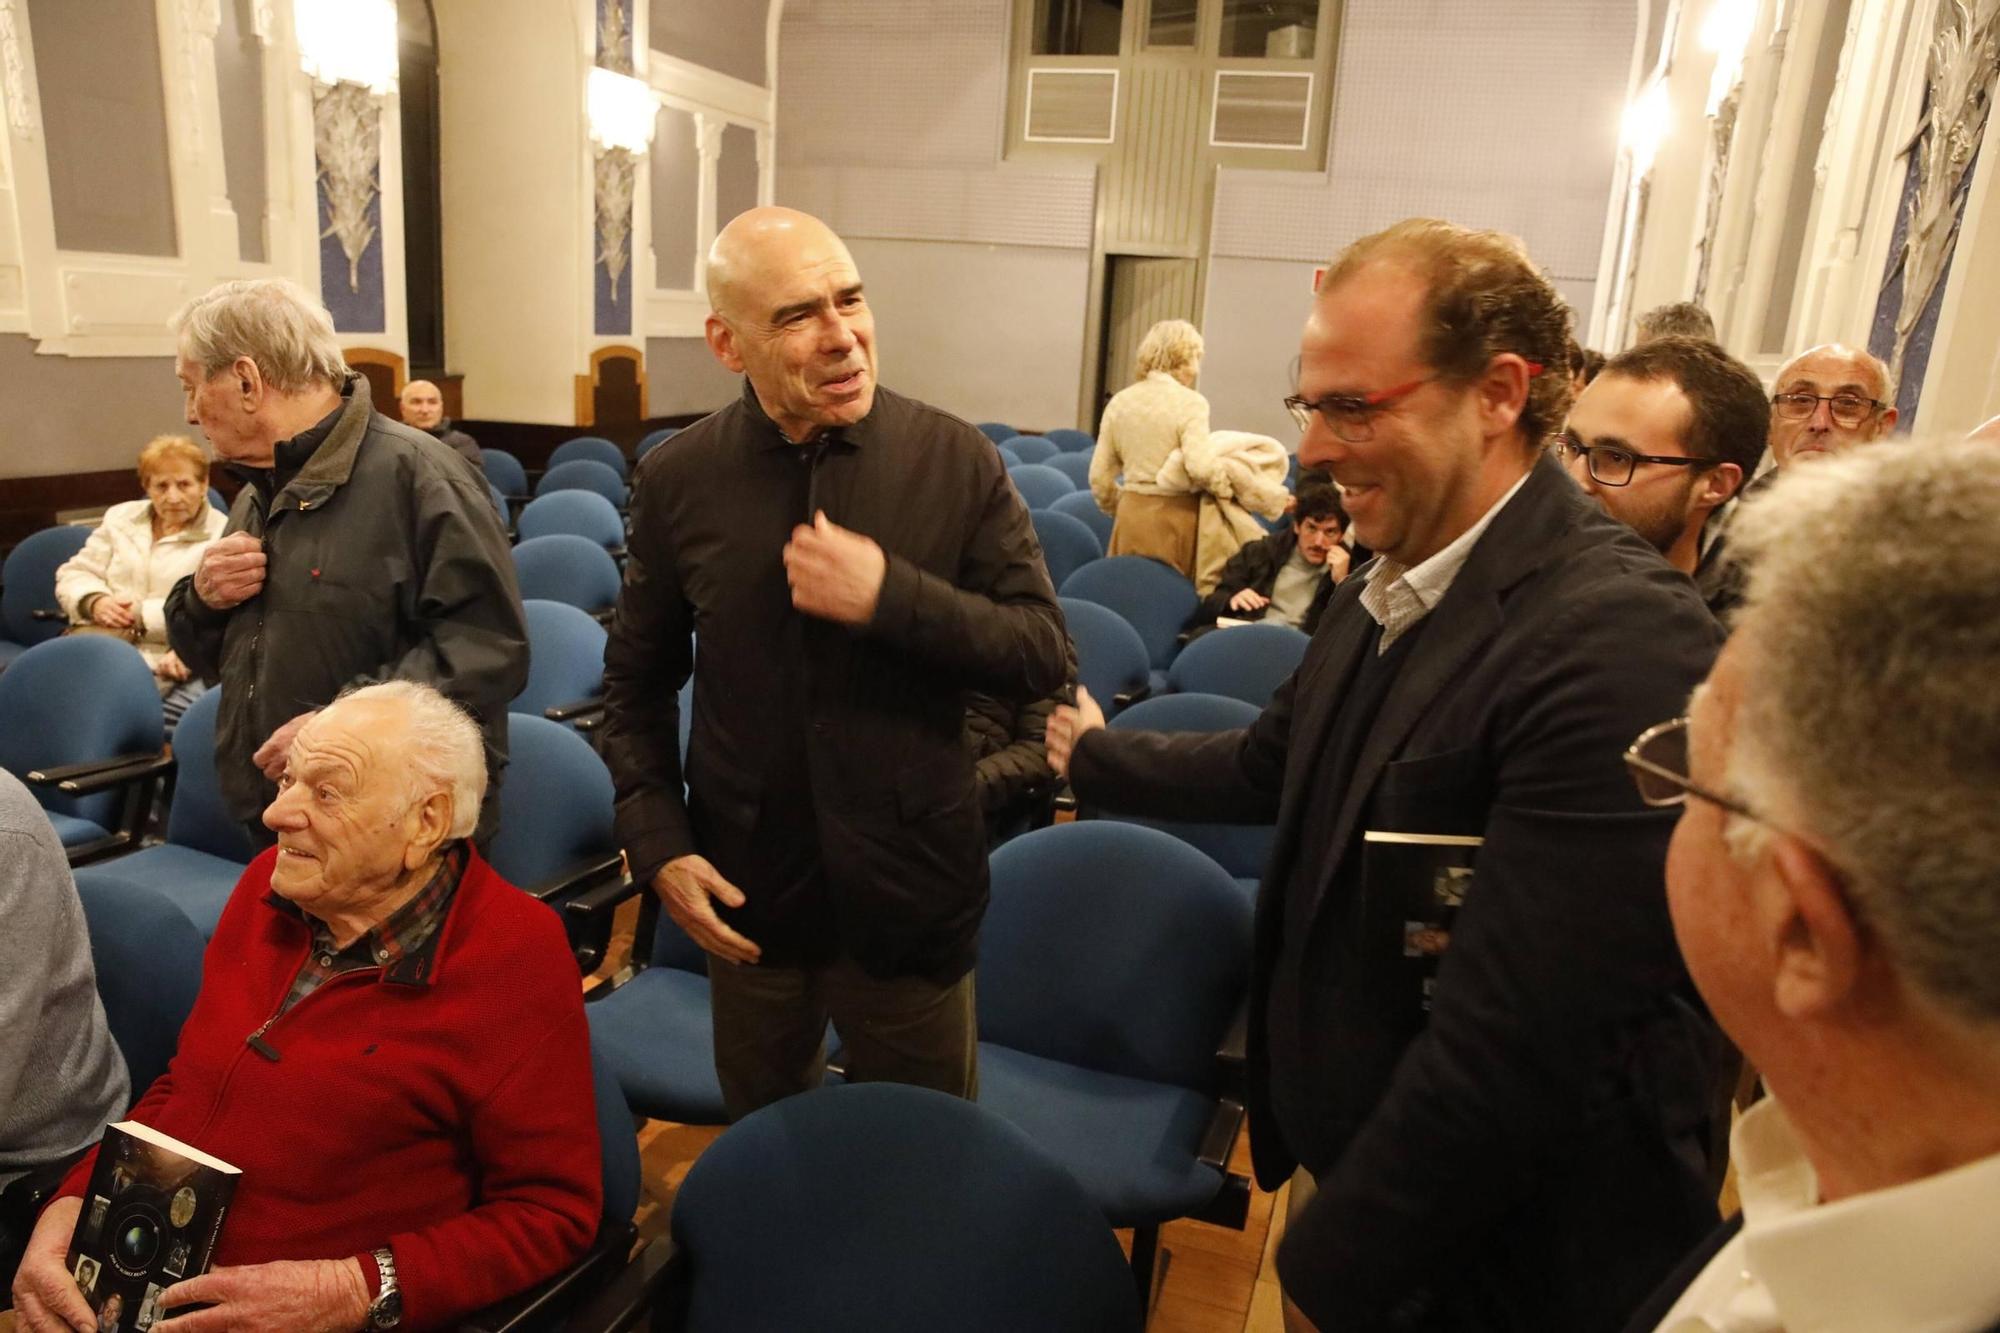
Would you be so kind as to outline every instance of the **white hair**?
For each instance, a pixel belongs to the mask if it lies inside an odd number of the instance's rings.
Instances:
[[[477,825],[487,780],[484,739],[478,723],[464,709],[431,686],[406,680],[396,680],[344,690],[333,706],[353,702],[394,703],[405,713],[398,731],[405,745],[401,756],[412,803],[442,791],[452,798],[453,820],[447,836],[454,839],[470,837]]]
[[[349,373],[330,317],[324,306],[291,279],[273,278],[223,282],[185,305],[169,321],[181,355],[201,368],[204,378],[209,380],[240,357],[249,357],[268,385],[282,393],[296,394],[317,383],[340,387]]]
[[[1203,356],[1204,340],[1195,326],[1186,320],[1173,319],[1158,322],[1151,326],[1138,345],[1135,356],[1137,378],[1141,379],[1158,370],[1180,379],[1185,373],[1188,379]]]
[[[1747,598],[1736,631],[1746,658],[1729,772],[1733,783],[1770,822],[1816,840],[1841,875],[1852,902],[1912,984],[1967,1018],[2000,1021],[2000,823],[1994,804],[2000,789],[2000,483],[2000,445],[1975,441],[1877,443],[1785,474],[1766,494],[1746,504],[1731,526],[1730,543],[1748,564]]]

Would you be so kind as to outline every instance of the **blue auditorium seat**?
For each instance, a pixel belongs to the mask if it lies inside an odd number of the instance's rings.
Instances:
[[[622,509],[628,497],[628,488],[623,476],[609,465],[592,458],[575,458],[550,467],[536,483],[534,494],[538,497],[564,490],[575,489],[595,492]]]
[[[978,947],[979,1105],[1003,1114],[1071,1172],[1113,1227],[1134,1226],[1133,1265],[1148,1275],[1160,1223],[1198,1211],[1215,1199],[1225,1183],[1227,1148],[1241,1122],[1241,1106],[1226,1098],[1220,1050],[1248,991],[1252,905],[1225,870],[1188,844],[1156,829],[1089,819],[1034,830],[1001,846],[991,856],[992,892]]]
[[[1015,428],[1008,424],[996,422],[981,422],[977,428],[997,445],[1003,443],[1019,434]]]
[[[1104,557],[1103,549],[1096,536],[1086,525],[1067,515],[1039,509],[1031,511],[1030,517],[1040,544],[1053,587],[1060,587],[1066,578],[1079,567]]]
[[[165,1072],[177,1046],[179,1033],[194,1004],[202,980],[205,939],[177,906],[148,886],[112,880],[77,884],[89,936],[96,984],[110,1030],[127,1065],[134,1103]]]
[[[92,529],[77,525],[63,525],[35,531],[17,544],[0,567],[0,670],[31,646],[59,637],[68,623],[55,596],[55,572],[85,545]]]
[[[672,438],[683,428],[677,427],[663,427],[650,432],[641,439],[636,447],[634,457],[635,461],[642,459],[654,448]]]
[[[246,831],[224,805],[217,774],[215,751],[216,717],[223,691],[218,687],[202,694],[189,705],[176,729],[174,749],[176,776],[166,827],[166,842],[76,870],[77,885],[116,881],[148,888],[177,906],[205,939],[212,935],[227,900],[255,851]]]
[[[509,712],[545,716],[553,709],[562,714],[552,720],[571,723],[586,718],[594,719],[602,710],[604,652],[607,637],[605,629],[587,613],[567,603],[529,597],[523,601],[529,645],[529,678],[523,689],[509,704]]]
[[[1062,450],[1043,436],[1019,435],[1003,442],[1010,451],[1027,463],[1044,463]]]
[[[929,1089],[879,1083],[825,1088],[767,1106],[730,1128],[696,1160],[676,1194],[671,1221],[672,1238],[685,1258],[684,1333],[750,1333],[811,1328],[818,1333],[875,1333],[879,1330],[949,1330],[959,1333],[1137,1333],[1143,1323],[1140,1301],[1113,1235],[1087,1197],[1031,1136],[980,1107]]]
[[[623,479],[629,476],[629,462],[620,448],[611,440],[595,436],[584,436],[570,439],[559,445],[551,452],[547,466],[552,469],[575,459],[587,459],[600,462],[610,467]]]
[[[486,447],[481,450],[480,463],[489,481],[505,495],[511,497],[524,497],[530,492],[525,467],[514,454],[505,450]]]
[[[568,534],[557,534],[521,541],[512,549],[521,597],[561,601],[597,616],[607,615],[618,597],[621,579],[615,560],[600,544],[587,538]]]
[[[1193,640],[1178,654],[1168,672],[1170,690],[1230,696],[1262,709],[1279,687],[1296,671],[1311,641],[1308,635],[1288,625],[1255,623],[1216,629]]]
[[[1078,491],[1061,497],[1049,506],[1050,510],[1076,518],[1090,528],[1098,537],[1103,548],[1108,551],[1115,519],[1098,507],[1094,496],[1088,491],[1087,482],[1079,484]]]
[[[1275,836],[1275,826],[1169,821],[1107,813],[1101,817],[1157,828],[1183,840],[1221,865],[1254,902]],[[1120,712],[1109,724],[1115,730],[1208,733],[1246,728],[1257,720],[1261,709],[1239,699],[1210,694],[1178,693],[1147,698]]]
[[[1114,610],[1132,624],[1147,647],[1155,678],[1155,693],[1165,690],[1165,673],[1180,649],[1179,638],[1200,601],[1191,582],[1171,566],[1144,556],[1116,555],[1080,568],[1059,590],[1064,597],[1092,601]]]
[[[588,538],[616,555],[622,554],[626,538],[625,523],[614,502],[591,490],[557,490],[538,496],[523,508],[517,520],[517,535],[520,540],[555,534],[570,534]]]
[[[1130,624],[1112,610],[1092,602],[1064,597],[1058,598],[1077,659],[1079,684],[1087,689],[1108,716],[1117,714],[1120,696],[1144,695],[1150,688],[1149,658],[1144,644]]]
[[[1052,467],[1066,475],[1078,490],[1088,491],[1089,475],[1092,457],[1089,453],[1058,453],[1043,461],[1044,465]]]
[[[1081,453],[1087,456],[1095,448],[1096,440],[1087,432],[1073,428],[1056,428],[1045,432],[1045,438],[1065,453]]]
[[[722,1093],[715,1069],[707,956],[661,909],[656,897],[647,891],[629,977],[592,990],[586,998],[593,1040],[613,1069],[627,1101],[638,1114],[685,1124],[710,1125],[726,1123]]]
[[[1061,471],[1041,464],[1024,463],[1008,467],[1008,475],[1029,510],[1046,508],[1061,496],[1074,492],[1075,486]]]

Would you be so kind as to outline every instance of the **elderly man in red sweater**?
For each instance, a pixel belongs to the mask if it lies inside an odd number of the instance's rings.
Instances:
[[[169,1069],[132,1109],[131,1117],[238,1166],[243,1173],[210,1270],[166,1289],[160,1333],[261,1329],[434,1329],[555,1274],[585,1251],[601,1215],[600,1155],[580,986],[556,915],[500,878],[469,844],[486,778],[478,725],[428,686],[394,681],[355,691],[319,714],[297,735],[277,797],[263,815],[279,842],[247,868],[207,950],[202,988]],[[28,1331],[90,1329],[95,1320],[63,1262],[93,1160],[84,1159],[40,1219],[14,1285],[19,1320]]]

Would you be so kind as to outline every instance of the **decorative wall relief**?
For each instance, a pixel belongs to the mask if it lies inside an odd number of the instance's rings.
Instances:
[[[199,109],[202,101],[201,73],[205,62],[212,65],[214,57],[212,43],[219,29],[221,16],[219,0],[183,0],[180,33],[180,65],[186,106]],[[203,117],[198,110],[189,119],[183,134],[196,161],[203,157]]]
[[[1740,82],[1710,117],[1711,146],[1708,177],[1705,188],[1706,206],[1702,233],[1698,243],[1698,258],[1696,274],[1690,299],[1698,304],[1705,304],[1712,268],[1741,98]]]
[[[382,330],[386,320],[380,247],[380,137],[381,99],[359,83],[346,82],[314,85],[314,129],[321,220],[322,296],[341,331],[369,332]]]
[[[1916,337],[1926,313],[1940,292],[1953,255],[1971,169],[1987,124],[2000,58],[2000,0],[1939,0],[1935,32],[1927,67],[1927,112],[1913,149],[1913,194],[1907,209],[1901,244],[1892,254],[1891,270],[1878,303],[1878,318],[1894,290],[1894,335],[1889,357],[1892,384],[1898,385],[1927,340]]]
[[[632,33],[625,0],[599,0],[595,66],[588,73],[588,132],[594,146],[594,210],[597,247],[593,268],[594,330],[599,335],[628,335],[634,330],[629,283],[622,282],[631,259],[630,245],[638,155],[648,152],[658,105],[649,87],[633,76]]]
[[[7,118],[14,132],[24,137],[31,137],[39,131],[36,108],[27,85],[27,70],[19,36],[16,7],[20,0],[0,0],[0,81],[4,81]]]

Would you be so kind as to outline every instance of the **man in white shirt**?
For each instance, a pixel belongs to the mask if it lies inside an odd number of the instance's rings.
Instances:
[[[1762,1073],[1772,1096],[1740,1119],[1732,1139],[1744,1208],[1737,1233],[1719,1233],[1633,1323],[1632,1329],[1730,1333],[1963,1333],[2000,1325],[2000,1003],[2000,827],[1993,810],[2000,783],[2000,618],[1992,611],[2000,570],[2000,446],[1965,441],[1879,445],[1788,472],[1766,497],[1747,502],[1731,530],[1750,580],[1736,631],[1685,719],[1646,732],[1627,759],[1652,804],[1684,803],[1667,866],[1669,910],[1690,971],[1715,1015]]]

